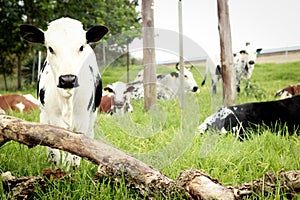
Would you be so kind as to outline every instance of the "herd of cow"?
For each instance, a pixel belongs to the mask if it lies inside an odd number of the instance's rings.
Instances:
[[[95,55],[89,44],[99,41],[109,30],[104,26],[95,26],[85,32],[81,22],[68,18],[61,18],[50,23],[46,32],[32,25],[24,25],[20,26],[22,37],[29,42],[43,44],[47,49],[47,57],[40,74],[38,86],[38,100],[31,95],[9,94],[0,96],[0,113],[4,113],[10,110],[25,112],[40,109],[40,122],[58,126],[83,133],[93,139],[94,135],[93,128],[97,111],[114,114],[122,114],[133,111],[133,107],[130,102],[131,98],[139,99],[143,97],[143,70],[139,72],[135,80],[130,83],[116,82],[103,87]],[[198,129],[201,134],[210,129],[214,129],[223,132],[231,131],[236,134],[243,134],[249,127],[255,128],[257,124],[264,124],[270,126],[280,123],[286,124],[290,131],[297,131],[300,123],[300,94],[300,85],[287,87],[277,92],[275,96],[290,97],[281,100],[265,102],[250,103],[232,106],[221,107],[217,112],[205,119]],[[179,95],[180,78],[182,75],[184,82],[183,88],[185,92],[199,92],[198,86],[189,68],[180,69],[176,64],[177,71],[165,75],[157,74],[157,98],[162,99],[170,99]],[[262,49],[251,49],[251,45],[247,42],[246,49],[234,55],[234,66],[236,74],[237,91],[241,91],[239,85],[242,78],[249,79],[252,74],[257,55]],[[80,158],[70,154],[62,154],[56,149],[47,148],[48,158],[57,164],[61,161],[76,166],[80,165]],[[218,63],[214,65],[208,65],[202,86],[205,82],[207,73],[211,71],[212,81],[212,92],[216,94],[216,86],[221,77],[222,69]]]

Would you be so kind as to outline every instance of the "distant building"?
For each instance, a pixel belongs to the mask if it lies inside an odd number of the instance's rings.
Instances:
[[[257,63],[278,63],[295,62],[300,61],[300,46],[296,46],[292,47],[281,48],[269,49],[263,49],[257,58]],[[207,57],[200,57],[198,58],[194,58],[190,59],[187,61],[185,61],[185,65],[190,65],[190,64],[202,66],[205,66]],[[175,65],[177,61],[172,60],[159,63],[160,65],[173,66]]]
[[[268,49],[264,50],[264,48],[261,53],[258,57],[257,59],[257,63],[278,63],[295,62],[300,61],[300,46],[296,46],[292,47],[280,48],[272,49]]]

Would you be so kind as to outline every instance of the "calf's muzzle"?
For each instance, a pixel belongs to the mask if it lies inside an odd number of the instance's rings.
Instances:
[[[196,86],[194,86],[192,90],[193,92],[197,92],[198,91],[198,87]]]
[[[78,81],[78,77],[76,75],[68,74],[66,75],[62,75],[59,77],[59,81],[57,87],[65,89],[69,89],[78,87],[79,86]]]

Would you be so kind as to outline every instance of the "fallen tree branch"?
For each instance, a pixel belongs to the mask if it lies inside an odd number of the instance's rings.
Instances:
[[[269,180],[267,177],[271,174],[267,174],[264,178],[258,179],[249,183],[245,183],[234,187],[228,186],[224,186],[215,179],[198,170],[189,170],[183,171],[175,181],[169,178],[159,171],[136,159],[132,156],[106,144],[88,137],[82,134],[77,133],[57,127],[49,125],[32,122],[28,122],[14,117],[0,114],[0,146],[6,142],[12,140],[22,143],[30,147],[41,145],[50,147],[66,151],[87,159],[100,166],[98,173],[103,176],[118,180],[124,178],[126,185],[136,189],[144,196],[150,196],[157,193],[164,194],[172,194],[179,191],[190,198],[197,199],[226,199],[240,199],[244,196],[252,195],[253,193],[260,194],[265,191],[269,193],[275,192],[275,187],[265,187],[268,185],[280,184],[285,191],[295,194],[300,191],[300,171],[291,171],[287,172],[281,171],[277,177],[274,172]]]
[[[280,186],[282,195],[283,194],[285,194],[289,196],[298,195],[300,194],[300,170],[296,170],[288,171],[281,170],[278,174],[278,176],[275,172],[271,171],[269,171],[263,176],[265,177],[260,178],[248,183],[244,183],[236,186],[234,187],[240,196],[249,196],[253,194],[262,194],[267,195],[275,192],[277,186]]]
[[[136,159],[132,156],[124,152],[99,141],[90,138],[82,134],[77,134],[68,130],[54,126],[33,122],[29,122],[10,116],[4,115],[0,115],[0,146],[11,139],[32,147],[38,145],[48,146],[54,148],[66,151],[87,159],[99,165],[99,172],[104,176],[120,180],[123,176],[128,183],[128,184],[139,190],[141,194],[145,195],[158,192],[166,194],[174,190],[174,181],[163,174],[159,171]]]

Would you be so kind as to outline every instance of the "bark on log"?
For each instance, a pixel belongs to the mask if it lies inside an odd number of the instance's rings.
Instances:
[[[299,194],[300,190],[300,170],[296,171],[280,171],[278,175],[273,172],[269,172],[262,178],[253,181],[249,183],[245,183],[234,187],[230,186],[224,186],[215,179],[204,173],[198,170],[189,170],[183,171],[175,181],[169,178],[159,171],[136,159],[132,156],[106,144],[89,138],[82,134],[78,134],[61,128],[49,125],[32,122],[28,122],[14,117],[0,114],[0,146],[6,142],[12,140],[22,143],[30,147],[41,145],[67,151],[87,159],[99,165],[99,173],[104,176],[117,180],[124,178],[128,187],[137,189],[140,194],[149,197],[158,193],[168,195],[177,192],[181,192],[188,197],[194,199],[240,199],[245,196],[250,196],[254,193],[259,194],[275,192],[277,184],[281,186],[284,193],[289,193],[293,195]],[[40,178],[32,178],[31,176],[30,180],[34,180],[41,181]]]
[[[248,183],[244,183],[236,186],[234,187],[236,190],[239,196],[250,196],[253,194],[262,194],[267,195],[276,191],[276,187],[280,185],[281,189],[281,193],[284,194],[288,195],[288,197],[292,197],[294,195],[299,195],[300,193],[300,170],[296,170],[288,171],[281,170],[278,174],[278,176],[275,172],[271,171],[269,171],[263,176],[265,177],[260,178]]]
[[[71,178],[72,180],[72,175],[73,174],[64,172],[59,168],[55,170],[52,170],[49,168],[45,169],[42,177],[34,176],[30,176],[17,178],[13,176],[12,175],[10,171],[1,174],[2,181],[4,182],[3,185],[4,190],[8,193],[8,199],[15,199],[19,200],[30,199],[32,194],[37,186],[41,188],[46,186],[48,182],[53,181],[58,179],[62,180],[66,178]]]

